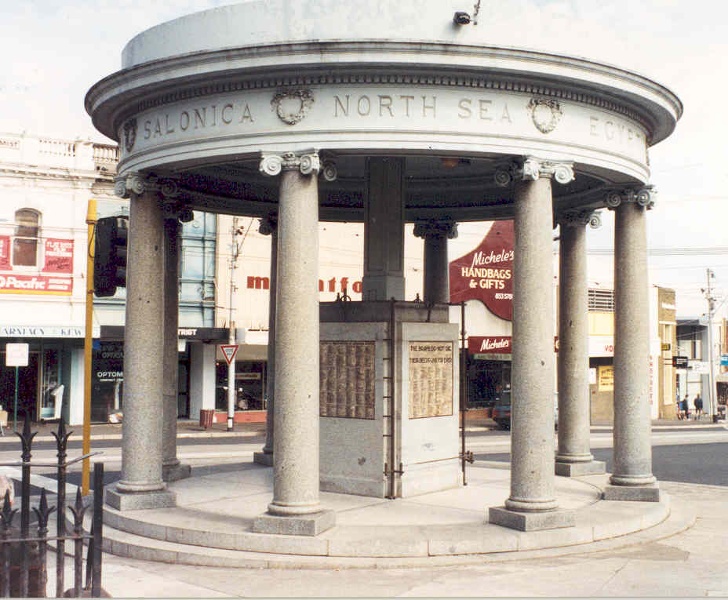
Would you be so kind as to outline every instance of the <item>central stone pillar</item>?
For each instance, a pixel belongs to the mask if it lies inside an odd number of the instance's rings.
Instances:
[[[494,507],[489,510],[490,522],[523,531],[573,526],[575,522],[574,512],[559,510],[555,494],[554,453],[553,390],[555,378],[554,359],[554,314],[553,299],[552,234],[553,227],[551,177],[564,184],[574,179],[571,165],[547,163],[528,158],[516,174],[520,180],[515,187],[514,307],[513,318],[512,380],[511,491],[504,508]]]
[[[277,247],[278,243],[277,222],[277,214],[271,213],[265,218],[260,220],[259,232],[263,235],[271,235],[271,255],[269,285],[269,321],[266,376],[266,440],[262,451],[254,453],[254,462],[266,466],[273,466],[275,382],[275,326],[276,304],[277,274]]]
[[[423,296],[425,302],[432,303],[448,303],[450,299],[449,282],[448,240],[457,238],[457,224],[452,221],[439,221],[432,220],[416,223],[414,229],[414,235],[424,239],[424,263]]]
[[[303,535],[316,535],[335,525],[334,511],[323,511],[319,499],[319,359],[318,244],[318,174],[320,166],[318,154],[290,155],[266,155],[261,162],[261,171],[268,175],[280,175],[276,301],[275,386],[274,426],[273,499],[266,514],[255,518],[253,530],[260,533]]]
[[[117,182],[116,190],[119,195],[130,196],[126,312],[124,352],[124,382],[122,454],[121,479],[114,486],[107,488],[106,501],[117,510],[167,507],[175,504],[175,496],[166,489],[162,473],[163,376],[164,260],[164,224],[160,193],[163,186],[156,178],[133,174]]]
[[[645,211],[653,206],[650,190],[646,188],[638,191],[625,191],[609,195],[606,205],[615,210],[615,340],[614,363],[614,470],[604,494],[605,500],[659,501],[659,489],[652,471],[651,422],[649,399],[649,320],[646,224]]]
[[[579,476],[606,472],[605,462],[594,461],[590,448],[590,400],[588,374],[589,369],[588,326],[588,300],[586,226],[598,227],[600,223],[599,214],[590,212],[568,212],[560,216],[559,311],[558,393],[558,450],[556,456],[556,474],[563,476]]]
[[[404,258],[404,210],[405,190],[404,179],[405,159],[388,157],[370,157],[367,162],[367,184],[365,206],[365,225],[364,270],[362,285],[362,300],[369,301],[403,300],[405,295]]]

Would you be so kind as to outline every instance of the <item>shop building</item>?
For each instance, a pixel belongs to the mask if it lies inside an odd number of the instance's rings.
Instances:
[[[85,332],[86,260],[87,235],[86,218],[88,200],[93,197],[101,203],[118,201],[113,194],[113,181],[118,156],[116,146],[80,141],[59,140],[4,132],[0,137],[0,189],[3,201],[0,207],[0,343],[1,403],[8,412],[11,419],[29,417],[33,420],[60,418],[61,414],[72,423],[81,423],[83,415],[83,349]],[[26,366],[7,366],[7,344],[26,344]],[[94,335],[98,338],[98,328],[94,326]]]
[[[10,423],[27,415],[34,421],[64,418],[73,426],[83,423],[84,387],[84,356],[89,200],[95,200],[97,218],[115,215],[128,215],[128,203],[113,193],[118,155],[117,145],[3,132],[0,136],[0,188],[3,200],[0,210],[0,349],[0,404],[8,413]],[[182,226],[179,291],[179,416],[188,416],[204,404],[214,404],[215,345],[226,340],[226,331],[215,331],[215,266],[217,223],[215,215],[196,211],[193,219]],[[120,287],[114,297],[94,298],[91,422],[105,422],[112,411],[123,410],[123,345],[125,289]],[[19,344],[24,356],[16,363],[8,360],[7,344]]]

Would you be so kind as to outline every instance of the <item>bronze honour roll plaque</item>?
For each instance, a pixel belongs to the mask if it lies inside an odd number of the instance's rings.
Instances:
[[[321,341],[320,346],[320,416],[366,419],[375,419],[375,342]]]
[[[453,414],[453,342],[409,342],[409,419],[442,416],[449,416]]]

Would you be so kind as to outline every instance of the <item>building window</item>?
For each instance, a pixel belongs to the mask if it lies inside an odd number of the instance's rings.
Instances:
[[[21,209],[15,212],[15,233],[13,241],[12,264],[15,266],[30,267],[34,267],[38,265],[38,255],[40,224],[40,215],[37,211],[30,209]]]

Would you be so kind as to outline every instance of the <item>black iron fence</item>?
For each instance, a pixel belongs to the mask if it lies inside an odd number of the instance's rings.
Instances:
[[[53,433],[57,447],[57,461],[51,463],[31,462],[32,441],[37,432],[31,432],[29,422],[26,417],[22,433],[15,432],[22,442],[21,462],[0,463],[0,466],[21,467],[20,509],[12,507],[18,502],[11,502],[10,491],[6,491],[0,515],[0,597],[47,597],[48,572],[47,567],[49,553],[55,551],[55,597],[99,597],[104,593],[101,587],[103,512],[103,463],[95,463],[93,475],[93,513],[90,533],[84,533],[84,518],[89,505],[85,503],[79,487],[74,504],[66,506],[66,483],[68,467],[90,457],[91,453],[67,461],[67,444],[72,432],[67,432],[63,419],[59,422],[58,431]],[[38,505],[31,509],[31,467],[51,467],[56,469],[57,485],[56,506],[49,506],[45,488],[41,489]],[[72,557],[73,586],[66,589],[66,550]],[[56,512],[56,535],[49,535],[49,519]],[[86,581],[84,586],[83,554],[85,541],[89,544],[86,560]],[[14,524],[15,517],[20,512],[20,526]]]

